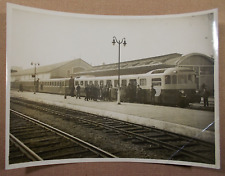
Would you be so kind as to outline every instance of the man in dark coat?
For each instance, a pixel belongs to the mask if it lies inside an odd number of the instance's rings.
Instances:
[[[204,102],[204,107],[208,106],[207,107],[210,105],[209,104],[208,100],[209,94],[209,93],[205,87],[203,90],[203,95],[202,93]]]
[[[74,84],[74,80],[72,76],[71,77],[69,81],[69,82],[70,96],[73,97],[74,97],[74,91],[75,89]]]
[[[152,84],[151,89],[151,103],[154,104],[155,104],[155,97],[156,91],[153,86]]]
[[[80,100],[80,85],[78,84],[76,88],[76,99],[79,97]]]

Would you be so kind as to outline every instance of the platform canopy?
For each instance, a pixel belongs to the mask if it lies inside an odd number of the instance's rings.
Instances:
[[[165,55],[154,57],[146,58],[135,60],[123,62],[120,63],[120,74],[122,75],[139,74],[143,74],[156,69],[164,68],[168,68],[176,66],[176,65],[169,63],[171,64],[166,64],[166,60],[167,61],[171,59],[177,58],[177,59],[181,57],[183,55],[176,53],[172,53],[174,54]],[[74,76],[113,76],[118,75],[118,63],[115,63],[111,64],[105,64],[97,66],[92,67],[92,68],[87,70],[83,72],[75,73]]]

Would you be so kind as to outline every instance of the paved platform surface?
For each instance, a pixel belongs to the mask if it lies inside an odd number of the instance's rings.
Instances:
[[[122,103],[119,106],[116,102],[98,101],[84,101],[84,98],[78,99],[69,96],[65,99],[63,95],[58,95],[41,93],[23,92],[11,91],[10,96],[13,97],[19,97],[35,101],[51,104],[57,105],[95,114],[114,118],[126,121],[144,125],[154,127],[176,133],[185,135],[191,137],[201,139],[205,141],[214,142],[215,138],[214,129],[214,112],[212,111],[208,111],[191,109],[187,109],[176,107],[172,107],[152,105],[131,103]],[[195,104],[195,106],[203,106],[200,104]],[[210,125],[209,129],[207,127]]]

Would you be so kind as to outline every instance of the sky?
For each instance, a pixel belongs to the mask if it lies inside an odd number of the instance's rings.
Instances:
[[[195,52],[205,54],[212,57],[215,54],[213,42],[212,24],[213,18],[212,14],[199,15],[153,16],[110,16],[75,14],[35,9],[26,7],[16,6],[12,10],[7,12],[7,60],[10,66],[17,66],[25,68],[31,68],[31,62],[39,63],[42,66],[67,61],[74,59],[80,58],[93,66],[118,62],[118,44],[112,45],[113,36],[120,40],[125,37],[127,44],[125,47],[121,44],[121,62],[157,56],[174,53],[187,54]]]

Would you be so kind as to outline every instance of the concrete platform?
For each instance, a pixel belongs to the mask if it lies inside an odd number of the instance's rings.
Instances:
[[[84,98],[78,99],[69,96],[65,99],[63,95],[59,95],[40,93],[35,94],[31,92],[21,92],[11,91],[10,96],[13,97],[19,97],[34,101],[47,103],[49,104],[61,106],[95,114],[109,117],[135,123],[158,128],[161,129],[176,133],[195,138],[214,143],[215,139],[214,128],[214,112],[201,110],[178,108],[180,107],[172,107],[152,105],[141,104],[131,103],[122,103],[118,106],[116,102],[96,101],[84,101]],[[212,124],[208,129],[207,127],[211,124]],[[204,129],[207,128],[207,130]]]

